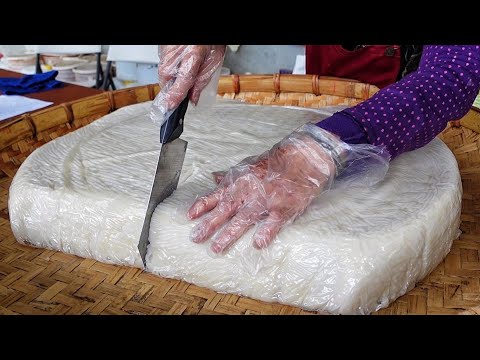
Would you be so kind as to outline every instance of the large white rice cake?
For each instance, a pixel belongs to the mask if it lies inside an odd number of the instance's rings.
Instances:
[[[459,231],[461,200],[461,183],[456,160],[444,143],[436,139],[422,149],[402,155],[392,162],[385,180],[374,187],[331,191],[315,201],[302,216],[282,231],[268,251],[258,251],[251,247],[252,230],[245,234],[225,256],[212,257],[206,250],[210,243],[198,245],[189,240],[190,231],[198,221],[191,222],[186,219],[185,212],[196,196],[214,189],[211,172],[228,168],[248,156],[261,153],[302,124],[325,117],[336,109],[324,109],[322,115],[315,111],[219,102],[212,109],[189,108],[183,138],[189,142],[186,158],[177,191],[157,207],[152,220],[146,270],[167,277],[180,279],[221,292],[239,294],[266,301],[275,301],[310,309],[342,314],[369,313],[383,307],[406,292],[438,265],[448,252]],[[31,154],[18,171],[10,188],[9,209],[13,232],[19,242],[91,258],[104,262],[142,267],[137,245],[159,148],[158,130],[146,115],[150,106],[149,102],[123,108],[79,130],[50,142]]]

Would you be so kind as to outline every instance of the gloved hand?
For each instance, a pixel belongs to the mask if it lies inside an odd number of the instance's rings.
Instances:
[[[253,246],[259,249],[267,247],[274,239],[283,226],[303,213],[312,200],[331,186],[343,155],[347,153],[349,146],[330,133],[312,124],[307,124],[291,134],[260,156],[247,158],[221,175],[216,175],[215,179],[220,182],[216,190],[210,194],[199,198],[190,208],[187,215],[192,220],[204,215],[203,220],[192,230],[192,241],[199,243],[206,241],[220,228],[227,223],[216,238],[211,247],[214,253],[224,252],[252,226],[259,222],[259,226],[253,238]]]
[[[168,111],[176,108],[189,92],[189,99],[195,104],[197,104],[202,90],[207,86],[211,78],[215,72],[222,64],[226,47],[225,45],[159,45],[159,54],[160,62],[158,67],[159,83],[162,88],[169,85],[164,100]],[[172,84],[168,84],[171,80],[175,80]]]

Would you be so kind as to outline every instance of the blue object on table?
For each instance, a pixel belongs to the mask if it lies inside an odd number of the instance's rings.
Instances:
[[[32,75],[26,75],[21,78],[0,78],[0,90],[3,94],[8,95],[19,95],[33,93],[52,89],[62,87],[63,83],[55,79],[58,74],[58,71],[51,71]]]

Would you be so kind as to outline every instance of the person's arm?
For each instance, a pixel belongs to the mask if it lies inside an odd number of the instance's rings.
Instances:
[[[463,117],[471,107],[480,89],[480,46],[472,45],[432,45],[424,47],[422,58],[418,70],[399,81],[381,90],[370,99],[352,107],[339,112],[316,125],[339,136],[343,141],[353,144],[366,143],[385,146],[393,158],[404,152],[414,150],[427,144],[445,128],[448,122]]]

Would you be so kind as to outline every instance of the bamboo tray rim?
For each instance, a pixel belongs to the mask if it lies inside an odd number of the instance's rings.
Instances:
[[[377,91],[378,87],[358,81],[354,79],[342,78],[337,77],[299,74],[262,74],[244,75],[235,74],[231,75],[224,75],[219,78],[219,87],[217,94],[221,94],[225,92],[220,90],[220,86],[227,84],[230,80],[243,82],[244,81],[272,80],[272,84],[283,79],[290,79],[294,81],[304,80],[317,81],[325,81],[341,83],[350,83],[367,86]],[[25,115],[34,115],[47,112],[52,110],[97,98],[101,98],[110,96],[105,94],[117,94],[148,88],[152,93],[156,92],[152,89],[159,89],[159,84],[149,84],[132,87],[108,91],[82,98],[66,102],[56,105],[52,105],[45,108],[25,113],[6,120],[0,123],[0,129],[4,128],[16,122],[21,121]],[[279,90],[278,92],[297,92],[299,91],[289,90],[289,85],[287,82],[286,87],[288,88]],[[308,88],[304,88],[305,93],[308,93]],[[302,83],[297,86],[303,86],[306,84]]]

